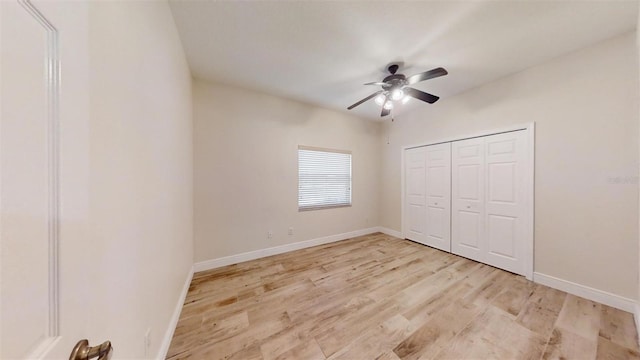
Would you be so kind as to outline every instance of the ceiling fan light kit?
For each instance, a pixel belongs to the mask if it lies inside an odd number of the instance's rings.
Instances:
[[[399,67],[397,64],[391,64],[388,68],[390,75],[386,76],[381,82],[374,82],[363,84],[368,85],[381,86],[382,89],[351,105],[346,109],[350,110],[363,103],[373,98],[377,105],[382,106],[381,117],[388,116],[394,106],[394,101],[401,101],[403,105],[412,97],[431,104],[437,101],[439,97],[408,86],[422,81],[442,76],[449,74],[445,69],[441,67],[407,77],[402,74],[396,74]]]
[[[403,92],[402,88],[396,88],[391,91],[391,98],[393,101],[397,101],[403,99],[405,95],[404,94],[404,90]]]

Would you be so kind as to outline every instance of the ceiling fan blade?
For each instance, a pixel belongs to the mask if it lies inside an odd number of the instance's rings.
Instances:
[[[440,67],[425,72],[413,75],[407,78],[407,84],[411,85],[425,80],[442,76],[447,75],[448,73],[444,68]]]
[[[382,117],[386,116],[390,114],[391,110],[387,109],[383,107],[381,113],[381,117]]]
[[[436,102],[439,98],[439,97],[410,87],[406,87],[403,89],[406,95],[410,96],[415,98],[432,104]]]
[[[382,82],[369,82],[371,83],[366,83],[363,85],[371,85],[382,86],[387,85],[386,83]]]
[[[383,92],[383,90],[381,90],[374,93],[355,103],[347,108],[349,110],[350,110],[359,105],[375,97]]]

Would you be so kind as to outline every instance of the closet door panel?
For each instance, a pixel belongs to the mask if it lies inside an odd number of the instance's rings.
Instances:
[[[525,215],[525,161],[527,161],[525,144],[526,140],[523,131],[512,132],[485,137],[486,155],[486,222],[487,232],[487,263],[520,274],[524,273],[524,264],[523,260],[524,252],[525,229],[523,216]]]
[[[486,247],[484,240],[484,138],[478,138],[452,142],[452,201],[451,252],[479,261],[484,261]]]
[[[433,247],[449,252],[451,250],[450,233],[450,206],[451,152],[450,143],[444,143],[425,147],[426,155],[426,199],[427,203],[426,220],[426,244]]]
[[[406,238],[412,240],[425,244],[426,234],[426,162],[425,148],[416,148],[414,149],[409,149],[405,151],[405,222],[404,226]]]

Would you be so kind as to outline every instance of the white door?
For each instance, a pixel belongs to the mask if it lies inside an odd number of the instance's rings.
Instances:
[[[424,146],[419,148],[405,150],[405,213],[404,236],[408,239],[425,244],[427,239],[426,230],[426,154]]]
[[[518,131],[485,137],[486,187],[486,206],[485,210],[486,238],[486,263],[519,274],[524,274],[525,270],[524,260],[526,232],[526,201],[525,177],[527,157],[525,143],[526,139],[524,131]]]
[[[451,251],[450,233],[451,189],[450,179],[451,179],[451,143],[442,143],[444,144],[433,145],[425,147],[426,157],[426,234],[425,244],[446,251]]]
[[[527,155],[526,138],[524,130],[453,142],[452,167],[452,252],[459,255],[495,266],[522,275],[526,274],[525,246],[528,239],[526,235],[526,187]]]
[[[484,231],[484,137],[459,141],[452,142],[452,253],[460,255],[478,261],[485,262]]]
[[[0,87],[0,240],[0,359],[67,359],[76,342],[84,338],[90,339],[92,347],[105,340],[99,326],[92,324],[92,313],[100,310],[89,307],[92,296],[91,272],[95,271],[88,251],[91,246],[86,234],[88,164],[85,155],[89,150],[87,139],[89,98],[86,93],[88,74],[88,8],[86,2],[0,1]],[[65,78],[59,83],[58,68]]]
[[[2,120],[0,124],[0,204],[1,280],[0,291],[2,298],[0,311],[2,340],[0,344],[0,358],[7,359],[24,358],[50,336],[55,314],[51,306],[49,251],[53,241],[50,209],[52,189],[49,176],[49,131],[46,81],[48,72],[44,65],[47,33],[18,2],[2,3],[1,75],[2,83]]]

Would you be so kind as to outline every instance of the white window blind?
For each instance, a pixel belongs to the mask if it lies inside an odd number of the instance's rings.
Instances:
[[[299,146],[298,151],[298,178],[299,182],[298,193],[298,207],[300,211],[346,206],[351,206],[351,153],[346,151],[323,149]]]

